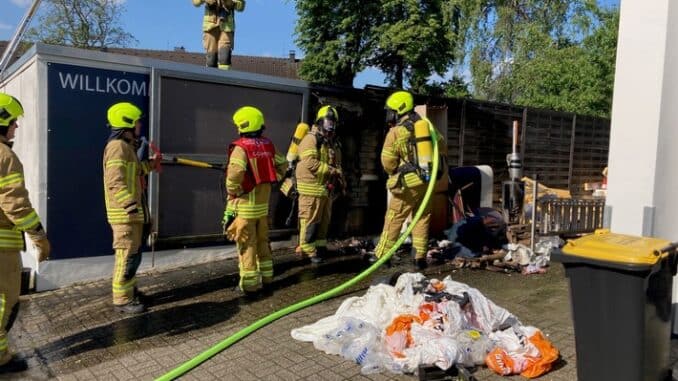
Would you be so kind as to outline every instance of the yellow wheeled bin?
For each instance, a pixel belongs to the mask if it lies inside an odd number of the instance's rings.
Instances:
[[[672,279],[676,272],[676,245],[666,240],[611,233],[607,230],[598,230],[594,234],[570,241],[562,249],[551,256],[553,261],[563,263],[570,285],[571,303],[575,334],[578,381],[614,380],[618,381],[671,380],[670,361]]]

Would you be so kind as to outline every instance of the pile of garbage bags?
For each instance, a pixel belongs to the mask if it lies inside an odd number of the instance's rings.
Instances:
[[[513,314],[489,300],[476,289],[447,277],[443,280],[429,279],[419,273],[406,273],[399,276],[395,286],[381,284],[372,286],[364,296],[347,298],[334,314],[309,325],[291,330],[291,334],[294,339],[306,342],[312,342],[315,348],[329,354],[339,355],[360,365],[362,374],[368,374],[389,371],[395,373],[415,373],[420,365],[434,365],[445,370],[457,364],[467,367],[485,364],[497,373],[503,375],[521,374],[526,377],[537,377],[549,371],[552,365],[559,358],[559,352],[536,327],[523,326]]]

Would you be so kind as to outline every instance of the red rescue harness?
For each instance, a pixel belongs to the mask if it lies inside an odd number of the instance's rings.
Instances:
[[[268,138],[262,137],[253,138],[247,137],[240,137],[229,146],[229,158],[236,145],[245,151],[248,159],[247,170],[242,185],[243,191],[247,193],[251,192],[256,185],[267,183],[273,183],[277,181],[277,175],[274,161],[275,153],[275,148],[272,142]]]

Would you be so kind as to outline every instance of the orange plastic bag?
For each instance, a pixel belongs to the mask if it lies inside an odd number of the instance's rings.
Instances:
[[[515,364],[512,358],[507,354],[509,353],[498,347],[490,351],[486,357],[485,362],[488,367],[496,373],[503,376],[507,376],[512,374],[517,373],[514,369]]]
[[[537,330],[535,334],[528,338],[529,342],[536,347],[540,354],[536,357],[530,356],[517,355],[513,357],[504,350],[498,347],[492,350],[486,357],[485,361],[486,365],[496,373],[505,376],[519,373],[526,378],[536,378],[550,371],[553,364],[559,357],[559,351],[545,338],[541,332]]]
[[[392,354],[397,357],[405,357],[403,353],[399,350],[410,347],[415,343],[410,333],[411,326],[413,322],[422,323],[421,319],[415,315],[398,315],[386,329],[386,339],[387,345]],[[405,336],[404,344],[403,342],[401,334]]]
[[[550,371],[554,362],[559,358],[559,353],[558,349],[554,347],[550,341],[546,339],[540,331],[538,331],[528,339],[540,352],[540,357],[526,357],[528,364],[525,370],[520,374],[523,376],[529,378],[536,378]]]

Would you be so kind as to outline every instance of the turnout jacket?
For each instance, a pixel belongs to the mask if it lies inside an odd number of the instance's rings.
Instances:
[[[339,145],[321,137],[317,126],[314,125],[309,133],[306,134],[299,145],[299,151],[300,159],[296,167],[295,175],[297,183],[298,194],[319,197],[326,197],[329,195],[327,186],[332,180],[331,171],[341,177],[341,154]]]
[[[22,250],[24,246],[22,231],[29,233],[38,233],[42,231],[42,226],[40,220],[31,203],[25,184],[23,166],[19,159],[11,148],[11,144],[4,136],[0,136],[0,248]]]
[[[225,183],[228,199],[225,213],[234,213],[239,217],[246,219],[257,219],[268,215],[269,200],[271,192],[271,182],[266,182],[255,185],[252,190],[246,192],[243,186],[250,182],[246,177],[253,176],[252,161],[243,147],[239,145],[233,145],[231,148],[228,163]],[[274,153],[273,164],[275,166],[276,180],[281,180],[287,168],[287,163],[284,157],[278,153]],[[254,155],[250,154],[251,159]]]
[[[146,161],[140,162],[133,144],[123,139],[113,139],[107,143],[103,156],[103,173],[105,201],[108,223],[113,224],[142,223],[147,222],[146,200],[143,199],[143,192],[142,177],[150,172],[150,164]]]
[[[235,11],[243,12],[245,5],[245,0],[192,0],[193,5],[197,7],[203,4],[205,4],[202,28],[204,32],[208,32],[219,26],[221,30],[225,32],[231,32],[235,31],[235,19],[233,13]]]

